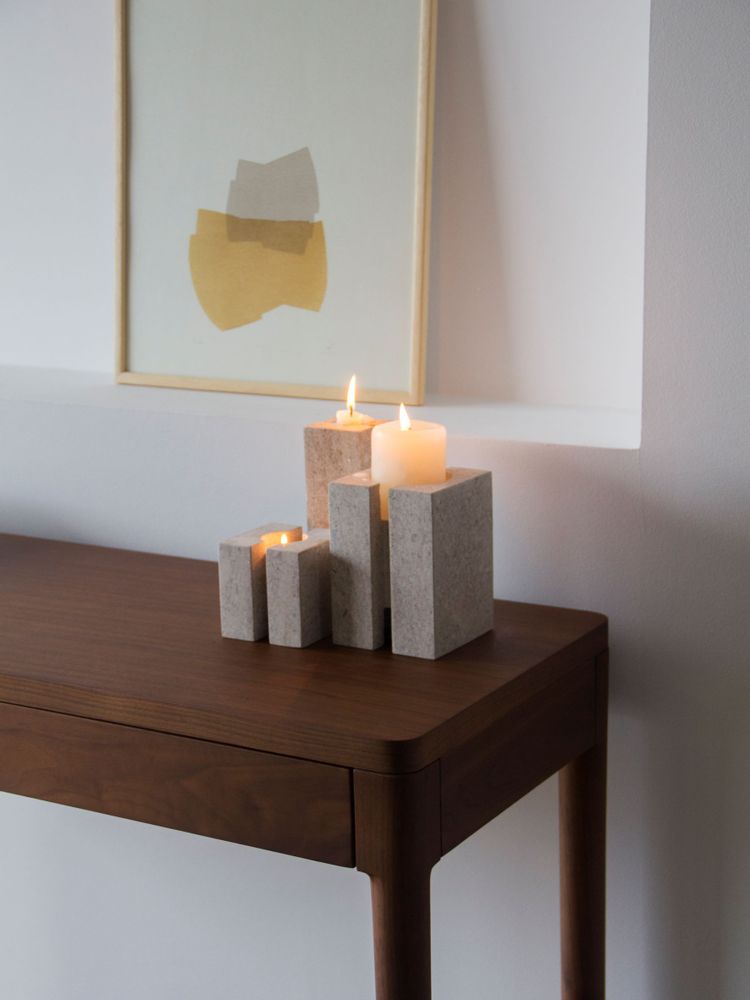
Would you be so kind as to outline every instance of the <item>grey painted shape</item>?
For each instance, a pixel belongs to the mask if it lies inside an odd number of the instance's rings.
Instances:
[[[392,649],[394,653],[430,659],[436,659],[489,631],[493,625],[492,478],[488,471],[449,468],[447,480],[444,484],[394,488],[389,493]]]
[[[371,435],[373,426],[342,427],[331,421],[308,425],[304,429],[305,467],[307,494],[307,522],[310,529],[329,526],[328,497],[329,484],[333,481],[370,468],[371,460]]]
[[[219,546],[218,561],[220,601],[221,631],[223,637],[248,641],[256,641],[268,635],[265,546],[261,536],[274,532],[285,532],[293,539],[302,537],[301,526],[272,522],[222,541]]]
[[[310,150],[306,147],[265,164],[242,160],[238,160],[236,177],[230,184],[227,206],[227,214],[242,218],[281,221],[295,220],[312,222],[319,210],[319,194],[316,174]]]
[[[332,482],[329,487],[329,511],[331,542],[331,587],[333,642],[339,645],[372,650],[383,646],[388,560],[386,525],[380,519],[379,485],[371,481],[369,472],[361,472]]]
[[[326,529],[319,529],[310,532],[306,539],[283,546],[275,546],[268,549],[266,561],[269,639],[272,644],[297,648],[305,647],[331,634],[330,534]]]

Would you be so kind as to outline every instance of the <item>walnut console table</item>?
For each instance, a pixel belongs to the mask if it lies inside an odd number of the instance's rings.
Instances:
[[[204,835],[363,871],[371,878],[378,1000],[427,1000],[430,996],[430,872],[441,857],[553,773],[560,771],[563,997],[567,1000],[603,1000],[607,654],[607,619],[592,613],[498,601],[494,632],[435,662],[333,647],[325,641],[303,651],[220,639],[217,572],[211,563],[0,534],[0,790]]]

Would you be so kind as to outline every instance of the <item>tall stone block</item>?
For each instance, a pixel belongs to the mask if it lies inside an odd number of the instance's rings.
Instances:
[[[389,493],[392,649],[394,653],[430,659],[435,659],[482,635],[493,627],[492,482],[490,472],[468,469],[449,469],[447,481],[443,484],[393,488]]]
[[[328,506],[328,486],[334,480],[371,468],[371,432],[377,422],[367,425],[341,426],[331,421],[306,426],[304,433],[308,529],[329,527]]]
[[[331,634],[330,533],[325,529],[311,530],[303,540],[268,548],[266,560],[269,640],[272,644],[298,648],[307,646]]]
[[[221,542],[219,546],[219,572],[221,629],[223,637],[251,641],[255,641],[268,636],[267,598],[266,589],[266,552],[269,545],[277,544],[284,532],[291,541],[303,538],[301,526],[279,523],[269,523]]]
[[[385,609],[387,602],[387,579],[388,559],[387,524],[380,519],[379,484],[372,482],[368,471],[335,480],[329,487],[329,508],[331,543],[331,583],[333,640],[335,644],[373,650],[383,646]]]

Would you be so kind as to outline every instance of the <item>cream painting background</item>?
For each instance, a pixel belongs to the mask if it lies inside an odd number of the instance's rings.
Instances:
[[[314,0],[159,0],[130,0],[131,131],[130,186],[129,370],[138,372],[322,385],[341,385],[355,369],[368,389],[409,389],[416,182],[418,61],[421,0]],[[254,324],[219,332],[202,311],[191,282],[187,251],[199,208],[224,212],[238,159],[267,162],[308,146],[317,175],[328,254],[328,288],[320,313],[282,305]]]

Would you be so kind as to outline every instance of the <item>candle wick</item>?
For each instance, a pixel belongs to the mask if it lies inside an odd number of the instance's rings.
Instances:
[[[350,417],[353,416],[354,410],[354,405],[349,403],[348,408],[348,414]]]

